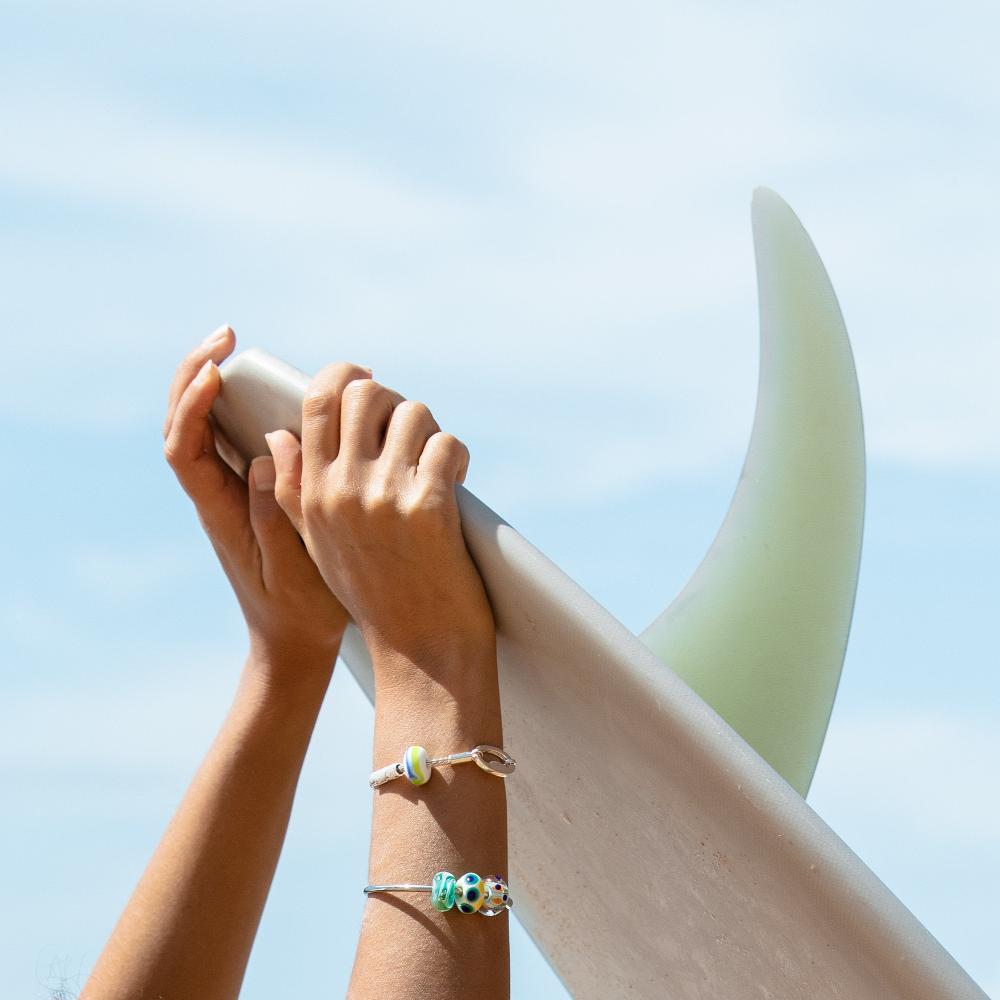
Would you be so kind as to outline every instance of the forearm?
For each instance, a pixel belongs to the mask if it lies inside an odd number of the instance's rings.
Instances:
[[[293,690],[269,685],[259,654],[250,654],[231,709],[112,934],[82,994],[82,1000],[118,1000],[162,996],[177,1000],[229,1000],[239,993],[248,957],[282,846],[300,770],[334,662],[317,664],[306,681]]]
[[[458,1000],[473,995],[484,1000],[505,1000],[509,995],[508,917],[434,911],[427,894],[375,894],[367,901],[349,995],[356,1000],[371,998]],[[375,791],[369,873],[371,884],[409,882],[428,884],[436,871],[447,870],[459,878],[466,872],[507,875],[506,795],[504,782],[471,764],[436,769],[430,783],[416,788],[404,780],[392,781]],[[375,657],[376,687],[374,766],[398,760],[407,745],[422,744],[431,756],[441,756],[485,743],[502,747],[502,729],[494,642],[459,655],[457,650],[445,654],[448,663],[395,663],[391,654]],[[428,673],[449,678],[442,683],[428,680]]]

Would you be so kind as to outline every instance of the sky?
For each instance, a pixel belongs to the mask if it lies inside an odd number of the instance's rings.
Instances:
[[[426,403],[471,449],[467,485],[634,631],[641,631],[678,592],[710,544],[737,481],[753,415],[757,359],[757,307],[749,212],[752,188],[764,183],[788,199],[815,241],[839,296],[857,361],[868,450],[868,502],[859,590],[844,674],[809,802],[991,995],[1000,995],[996,906],[1000,885],[1000,675],[993,623],[1000,598],[1000,336],[996,273],[1000,260],[998,15],[993,4],[735,2],[358,5],[171,0],[5,1],[0,16],[0,412],[6,432],[0,608],[0,865],[0,995],[25,1000],[78,990],[230,703],[246,646],[239,611],[196,518],[161,457],[165,391],[179,358],[220,323],[308,372],[340,358],[373,367],[376,379]],[[341,663],[319,721],[242,997],[343,995],[356,943],[368,842],[371,711]],[[512,997],[530,1000],[566,995],[515,919],[512,923]]]

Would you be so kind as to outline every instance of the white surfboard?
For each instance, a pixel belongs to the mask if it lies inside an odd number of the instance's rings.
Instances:
[[[638,638],[463,486],[457,487],[464,536],[486,586],[495,613],[506,748],[518,759],[517,776],[509,781],[510,877],[517,915],[571,993],[582,1000],[614,998],[876,1000],[983,1000],[984,995],[944,949],[804,801],[825,732],[844,654],[856,584],[863,510],[864,454],[854,366],[836,299],[814,247],[791,210],[776,194],[758,188],[753,208],[761,316],[761,367],[757,416],[744,470],[728,516],[712,548],[680,597]],[[242,473],[253,456],[267,453],[262,434],[281,427],[300,434],[300,404],[309,377],[262,351],[249,350],[222,365],[223,387],[213,415],[237,451],[225,457]],[[371,662],[356,628],[346,634],[341,656],[371,700]]]

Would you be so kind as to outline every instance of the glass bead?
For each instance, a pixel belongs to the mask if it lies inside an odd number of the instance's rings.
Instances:
[[[466,873],[459,881],[456,886],[456,904],[459,910],[464,913],[478,912],[483,905],[485,888],[483,879],[477,873]]]
[[[431,777],[434,769],[429,765],[427,751],[422,746],[409,746],[406,751],[403,758],[403,765],[405,776],[412,785],[419,786],[425,784]]]
[[[444,912],[450,909],[455,905],[456,889],[456,878],[449,872],[442,871],[435,874],[432,882],[431,899],[434,909]]]
[[[498,875],[486,878],[484,888],[484,901],[479,912],[486,916],[495,916],[511,908],[512,904],[509,894],[509,889],[505,881]]]

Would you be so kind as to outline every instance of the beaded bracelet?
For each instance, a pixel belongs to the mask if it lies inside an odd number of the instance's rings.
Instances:
[[[444,912],[454,907],[463,913],[478,913],[483,916],[493,917],[512,908],[513,901],[506,883],[500,874],[484,878],[473,872],[467,873],[458,880],[449,872],[443,871],[435,874],[431,885],[412,884],[368,885],[363,890],[366,895],[377,892],[429,891],[433,909]]]
[[[408,747],[401,762],[384,767],[372,773],[368,779],[371,787],[375,788],[405,774],[408,781],[415,786],[423,785],[430,780],[434,767],[444,764],[457,764],[472,761],[489,774],[503,778],[514,772],[516,761],[498,746],[480,745],[471,750],[437,758],[429,758],[426,750],[420,746]]]

